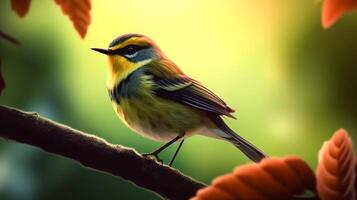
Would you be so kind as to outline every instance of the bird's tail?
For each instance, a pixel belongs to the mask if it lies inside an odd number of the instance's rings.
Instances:
[[[262,152],[262,151],[246,140],[237,134],[225,124],[225,122],[218,116],[216,116],[211,118],[216,125],[220,132],[221,131],[218,135],[231,143],[235,146],[242,152],[250,159],[255,162],[259,162],[259,161],[264,158],[268,156]]]

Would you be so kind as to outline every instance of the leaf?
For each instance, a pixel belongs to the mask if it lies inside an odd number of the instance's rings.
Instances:
[[[315,191],[315,177],[313,172],[305,162],[296,156],[288,156],[284,158],[278,158],[272,157],[264,159],[259,164],[247,164],[236,168],[232,173],[217,177],[212,182],[212,184],[198,191],[195,197],[191,198],[191,200],[212,200],[217,199],[224,200],[228,200],[232,199],[237,200],[253,199],[260,200],[273,200],[277,199],[282,200],[289,200],[295,195],[302,194],[306,189]]]
[[[2,76],[1,69],[2,65],[1,67],[2,62],[1,64],[1,57],[0,60],[0,96],[2,91],[5,87],[5,82],[3,77]]]
[[[325,0],[323,5],[322,12],[322,27],[326,29],[330,27],[345,13],[357,9],[357,0]]]
[[[356,199],[355,179],[356,181],[356,158],[352,146],[352,142],[348,134],[344,129],[337,130],[329,141],[325,142],[319,152],[319,162],[316,173],[317,179],[317,190],[322,200],[345,200]]]
[[[91,0],[55,0],[56,4],[60,6],[63,13],[63,14],[68,15],[78,33],[80,34],[81,38],[84,38],[87,32],[88,27],[91,22],[90,9],[91,11]]]
[[[23,17],[27,14],[28,11],[30,6],[31,0],[11,0],[11,7],[14,12],[16,12],[18,16]]]

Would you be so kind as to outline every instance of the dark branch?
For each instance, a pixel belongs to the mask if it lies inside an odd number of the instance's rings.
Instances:
[[[1,31],[0,32],[0,38],[2,38],[16,45],[20,45],[20,42],[18,40],[11,36]]]
[[[48,152],[56,154],[78,161],[84,166],[111,174],[125,179],[132,182],[136,185],[156,193],[165,198],[172,199],[187,199],[195,195],[196,191],[204,186],[204,185],[182,174],[178,171],[167,166],[163,166],[152,160],[141,156],[135,150],[118,145],[111,144],[100,138],[71,128],[57,123],[33,113],[29,113],[0,105],[0,136],[8,139],[38,147]]]
[[[1,55],[0,57],[0,96],[2,92],[2,91],[5,87],[5,81],[2,75],[2,71],[1,73],[2,68],[2,64]]]

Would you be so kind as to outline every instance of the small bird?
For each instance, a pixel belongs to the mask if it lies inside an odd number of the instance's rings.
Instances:
[[[126,34],[118,37],[111,42],[108,48],[92,48],[92,50],[108,55],[109,61],[109,72],[106,85],[114,109],[119,118],[131,129],[145,137],[158,141],[166,141],[166,144],[154,151],[143,155],[153,157],[158,161],[162,162],[159,157],[159,153],[175,142],[180,141],[179,145],[172,157],[169,166],[173,164],[177,154],[186,138],[195,134],[199,134],[225,140],[231,143],[239,149],[249,158],[254,162],[258,162],[266,156],[262,151],[237,134],[225,124],[222,118],[224,116],[235,118],[232,114],[235,111],[210,90],[194,79],[188,76],[173,62],[163,53],[159,47],[153,40],[146,36],[141,34]]]

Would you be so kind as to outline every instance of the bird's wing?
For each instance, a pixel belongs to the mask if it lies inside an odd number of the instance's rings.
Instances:
[[[154,78],[155,85],[154,92],[157,96],[181,103],[202,110],[219,115],[223,115],[228,116],[234,118],[231,114],[234,110],[227,106],[225,102],[207,88],[197,81],[186,76],[182,76],[172,79],[161,79],[157,77]]]

